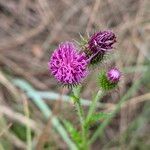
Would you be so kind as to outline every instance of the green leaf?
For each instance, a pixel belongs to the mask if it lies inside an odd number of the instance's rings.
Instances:
[[[71,98],[75,104],[76,103],[80,100],[80,99],[74,95],[72,93]]]
[[[89,120],[86,125],[89,126],[94,123],[99,122],[97,121],[101,121],[109,117],[111,114],[109,113],[99,112],[101,113],[93,114]]]
[[[79,147],[81,147],[82,142],[82,138],[80,137],[82,137],[80,133],[80,131],[79,133],[75,127],[74,127],[72,123],[66,120],[63,120],[64,126],[65,124],[66,129],[69,133],[72,139],[77,145]]]

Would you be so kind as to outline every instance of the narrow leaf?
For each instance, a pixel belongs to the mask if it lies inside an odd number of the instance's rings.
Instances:
[[[66,120],[63,120],[64,126],[65,124],[66,129],[69,133],[72,139],[77,145],[79,147],[81,147],[82,140],[81,137],[82,137],[80,133],[80,131],[79,133],[75,127],[74,127],[72,123]]]
[[[108,113],[101,112],[99,113],[93,114],[90,118],[88,122],[86,124],[87,127],[94,123],[99,122],[97,121],[102,121],[110,116],[112,114]]]

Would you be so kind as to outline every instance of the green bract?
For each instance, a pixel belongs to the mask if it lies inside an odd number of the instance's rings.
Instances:
[[[107,91],[113,89],[117,86],[117,83],[111,83],[107,78],[106,71],[102,71],[99,75],[98,81],[99,79],[98,83],[99,81],[99,85],[102,90]]]

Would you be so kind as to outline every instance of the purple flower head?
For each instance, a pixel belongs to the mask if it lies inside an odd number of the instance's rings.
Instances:
[[[116,37],[114,33],[110,31],[102,31],[98,32],[92,35],[88,43],[89,47],[90,50],[94,53],[98,52],[103,53],[112,49],[114,47],[112,46],[116,41]]]
[[[117,83],[119,80],[121,76],[121,75],[120,71],[116,68],[114,68],[110,69],[107,73],[107,76],[108,80],[112,83]]]
[[[60,82],[65,85],[75,85],[80,83],[81,81],[87,74],[88,73],[87,68],[88,63],[87,60],[85,53],[82,52],[82,53],[77,52],[77,47],[73,44],[75,43],[69,42],[63,42],[65,43],[61,43],[57,49],[56,49],[52,55],[50,60],[48,64],[49,69],[56,79]]]

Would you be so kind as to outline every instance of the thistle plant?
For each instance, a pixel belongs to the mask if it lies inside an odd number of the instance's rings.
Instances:
[[[111,31],[102,31],[95,33],[88,38],[84,40],[84,44],[80,46],[73,42],[64,42],[59,45],[54,51],[49,61],[48,66],[50,72],[60,84],[71,87],[72,93],[72,99],[74,102],[80,122],[81,130],[79,131],[68,121],[63,121],[72,139],[75,143],[77,148],[76,149],[82,150],[86,150],[90,149],[90,143],[91,145],[90,139],[92,138],[92,134],[90,130],[91,125],[96,122],[100,119],[104,119],[110,114],[106,114],[101,112],[96,113],[96,109],[97,103],[103,96],[107,94],[108,91],[115,89],[118,85],[121,76],[121,72],[116,67],[106,70],[101,69],[98,75],[98,83],[99,89],[92,101],[87,114],[86,115],[83,109],[83,106],[81,105],[80,92],[82,85],[82,83],[90,71],[90,67],[89,66],[93,65],[97,65],[100,63],[102,63],[105,57],[104,56],[108,54],[113,48],[114,43],[116,42],[116,38],[115,34]]]

